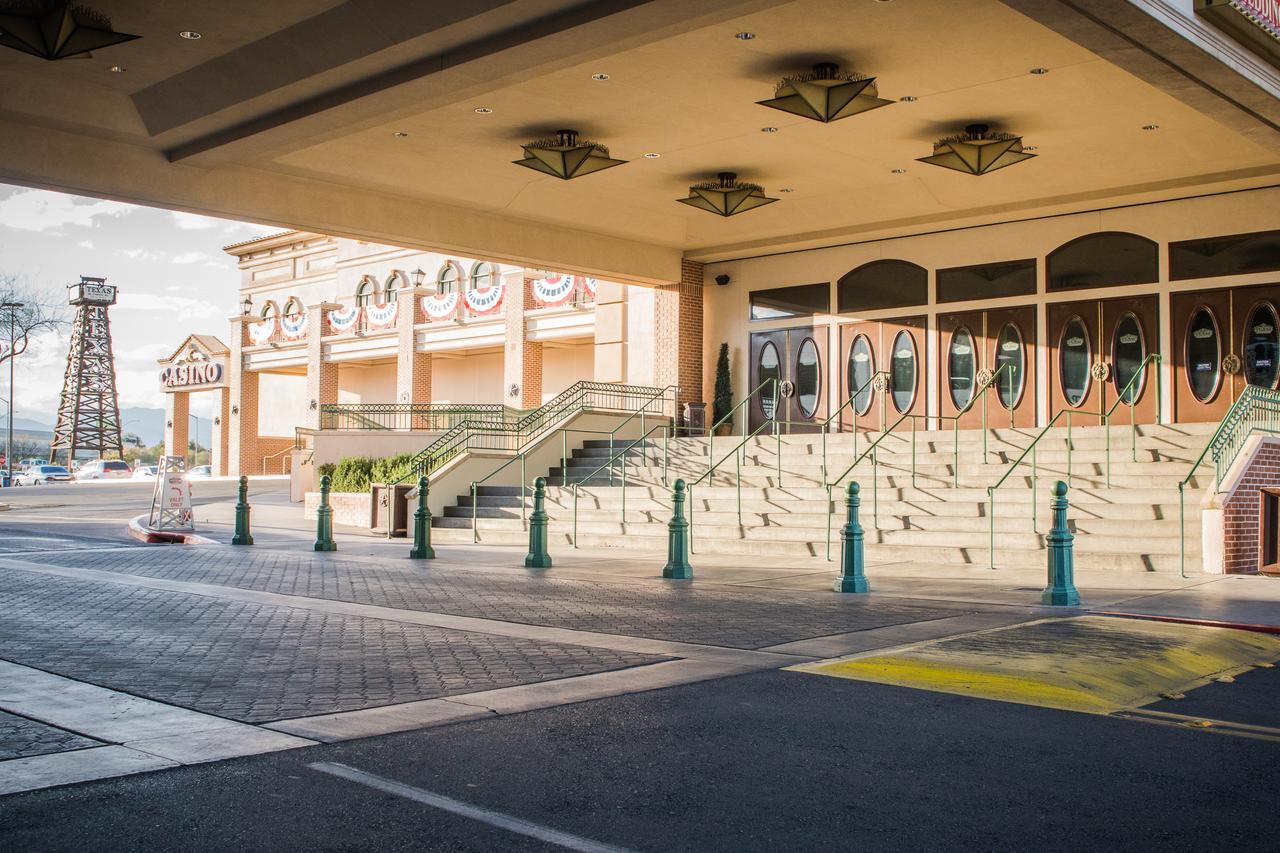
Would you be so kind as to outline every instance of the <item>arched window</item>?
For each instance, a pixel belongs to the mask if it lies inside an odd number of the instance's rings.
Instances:
[[[261,310],[260,315],[263,320],[273,319],[279,316],[279,308],[277,303],[272,300],[267,300],[264,304]]]
[[[1047,289],[1051,292],[1132,284],[1151,283],[1159,280],[1158,261],[1158,244],[1140,235],[1123,232],[1102,232],[1083,236],[1067,242],[1048,254],[1046,261]]]
[[[459,275],[457,266],[452,263],[447,263],[440,268],[437,277],[437,292],[442,295],[446,295],[457,291]]]
[[[478,262],[473,265],[470,276],[470,289],[486,290],[493,285],[493,270],[492,265],[486,262]]]
[[[295,297],[290,297],[287,301],[284,308],[284,316],[293,317],[302,314],[302,306],[300,300]]]
[[[393,271],[386,279],[384,283],[384,289],[382,302],[388,304],[397,301],[397,292],[400,285],[399,273]]]
[[[363,307],[369,305],[374,300],[376,288],[376,284],[367,277],[361,279],[356,291],[356,303],[358,307]]]
[[[928,270],[908,261],[892,259],[881,259],[864,264],[850,271],[837,281],[837,310],[842,313],[865,310],[923,305],[928,302]]]

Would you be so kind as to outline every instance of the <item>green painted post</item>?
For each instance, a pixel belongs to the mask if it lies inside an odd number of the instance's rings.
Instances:
[[[247,476],[241,476],[239,480],[238,499],[235,509],[235,530],[231,545],[254,545],[250,527],[250,506],[248,502],[248,481]]]
[[[1042,604],[1057,606],[1079,606],[1080,596],[1074,584],[1073,549],[1073,536],[1068,528],[1067,519],[1068,500],[1066,496],[1068,488],[1066,482],[1058,481],[1053,487],[1051,505],[1053,516],[1052,526],[1047,538],[1048,552],[1048,583],[1042,594]]]
[[[547,528],[548,518],[544,504],[545,499],[546,479],[539,476],[535,481],[533,497],[534,507],[529,519],[529,551],[524,562],[525,568],[552,568],[552,560],[548,552]]]
[[[321,552],[337,551],[337,547],[332,535],[332,510],[329,499],[331,484],[331,479],[329,474],[321,477],[320,505],[317,509],[317,536],[314,546],[314,551]]]
[[[858,482],[850,482],[847,488],[846,506],[847,510],[847,520],[841,531],[842,547],[841,568],[840,575],[835,579],[834,591],[844,593],[866,593],[870,591],[864,572],[864,531],[858,520],[858,510],[860,503]]]
[[[429,491],[428,480],[425,475],[419,478],[418,489],[418,505],[414,515],[414,541],[409,557],[413,559],[434,559],[436,555],[431,543],[431,523],[432,517],[428,505],[428,495]]]
[[[689,523],[684,517],[684,506],[686,486],[684,479],[676,479],[672,496],[673,508],[673,515],[669,523],[669,543],[668,560],[663,570],[663,577],[673,579],[691,579],[693,575],[693,568],[688,560],[688,537]]]

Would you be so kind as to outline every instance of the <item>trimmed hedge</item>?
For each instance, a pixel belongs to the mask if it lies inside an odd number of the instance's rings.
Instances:
[[[383,483],[395,481],[409,464],[414,454],[407,453],[384,458],[366,457],[349,457],[332,466],[331,479],[331,489],[335,492],[362,492],[369,491],[373,483]],[[317,471],[324,476],[326,466],[322,465]]]

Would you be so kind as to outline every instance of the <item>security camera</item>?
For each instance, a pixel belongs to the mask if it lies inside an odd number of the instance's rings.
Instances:
[[[725,286],[729,284],[731,280],[729,274],[721,274],[716,276],[715,280],[717,284],[721,286]]]

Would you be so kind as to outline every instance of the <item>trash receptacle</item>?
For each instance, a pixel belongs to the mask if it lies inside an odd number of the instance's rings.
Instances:
[[[683,427],[680,431],[684,436],[704,436],[706,432],[706,402],[690,402],[683,405]]]
[[[407,495],[415,487],[407,482],[399,484],[374,484],[372,488],[371,525],[371,533],[387,535],[389,522],[391,528],[391,536],[404,538],[407,534]]]

